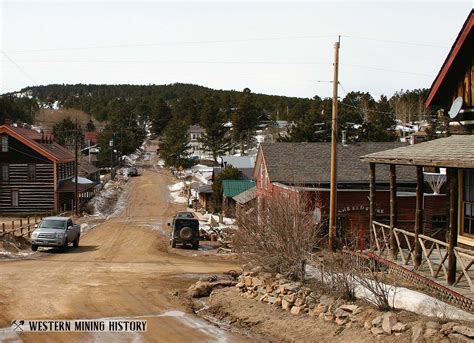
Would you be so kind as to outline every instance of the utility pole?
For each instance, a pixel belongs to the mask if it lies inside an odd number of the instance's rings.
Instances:
[[[333,90],[332,113],[332,124],[331,147],[331,167],[330,190],[330,202],[329,225],[329,238],[328,243],[330,251],[335,251],[336,214],[337,202],[337,133],[338,125],[337,127],[338,105],[338,73],[339,59],[340,35],[334,46],[334,71]]]
[[[75,206],[74,212],[76,216],[77,216],[79,212],[79,204],[78,183],[78,134],[78,126],[77,119],[76,117],[75,124],[75,140],[74,138],[75,146],[75,166],[74,170],[75,178],[75,202],[74,200]]]

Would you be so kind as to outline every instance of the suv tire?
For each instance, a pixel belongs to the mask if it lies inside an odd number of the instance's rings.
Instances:
[[[185,227],[181,228],[179,235],[182,240],[185,241],[190,241],[192,238],[193,234],[193,230],[189,227]]]
[[[80,235],[79,234],[73,242],[73,247],[76,248],[79,246]]]
[[[63,252],[65,252],[67,250],[68,246],[68,242],[67,238],[66,238],[63,245],[60,247],[60,251]]]

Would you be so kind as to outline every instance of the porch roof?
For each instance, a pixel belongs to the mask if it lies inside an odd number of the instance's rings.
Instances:
[[[362,156],[361,161],[372,163],[400,165],[427,166],[455,168],[474,168],[474,135],[455,135],[449,137],[443,138],[389,150],[382,151]]]

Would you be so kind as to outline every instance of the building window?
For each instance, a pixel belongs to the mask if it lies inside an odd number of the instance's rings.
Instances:
[[[36,165],[34,164],[28,164],[28,180],[30,181],[34,181],[36,178]]]
[[[1,167],[1,172],[0,177],[1,177],[0,181],[2,181],[7,182],[9,179],[9,168],[8,164],[2,164]]]
[[[462,203],[463,217],[463,224],[462,235],[470,236],[474,236],[474,170],[465,170],[463,180],[464,185],[463,190],[463,199]]]
[[[1,138],[1,151],[4,152],[8,152],[8,136],[6,135],[2,135]]]
[[[13,189],[11,192],[11,201],[12,207],[19,207],[19,193],[18,189]]]

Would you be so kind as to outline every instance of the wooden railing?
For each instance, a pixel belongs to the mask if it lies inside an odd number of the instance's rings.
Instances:
[[[449,244],[434,238],[421,234],[418,235],[418,239],[421,249],[421,258],[419,265],[415,266],[415,255],[416,237],[415,233],[393,227],[393,233],[397,247],[390,247],[390,239],[392,228],[388,225],[373,221],[372,226],[375,253],[381,257],[391,260],[399,261],[402,265],[409,266],[414,272],[427,272],[432,278],[442,278],[446,283],[448,280],[448,266]],[[468,283],[471,291],[474,291],[473,274],[474,270],[470,271],[474,264],[474,251],[469,250],[458,247],[454,247],[454,251],[457,261],[457,277],[454,286],[459,284],[461,280],[465,279]],[[396,251],[395,257],[390,253]]]
[[[15,236],[23,237],[26,236],[30,237],[31,233],[34,229],[36,224],[40,222],[44,217],[49,214],[42,214],[37,216],[31,217],[21,218],[17,220],[12,220],[11,224],[2,223],[0,233],[5,234],[9,234]],[[15,225],[18,221],[18,226]]]

